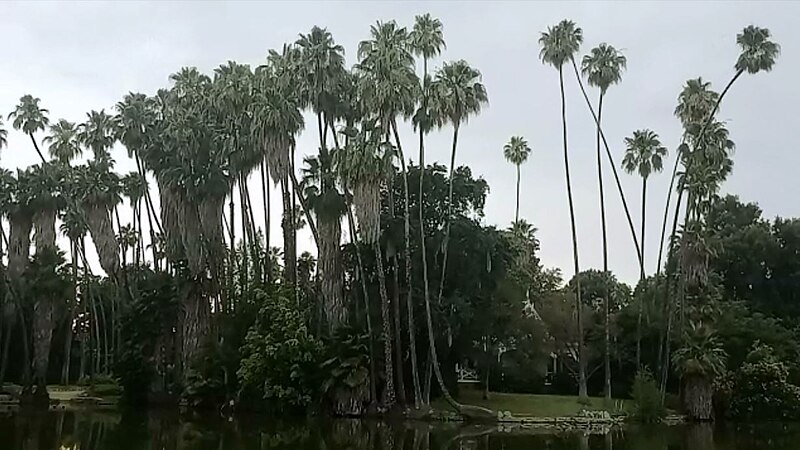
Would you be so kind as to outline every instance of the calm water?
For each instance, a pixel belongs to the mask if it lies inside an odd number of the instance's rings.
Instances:
[[[630,427],[605,433],[550,433],[481,426],[462,426],[453,424],[389,423],[372,421],[336,420],[283,421],[267,417],[243,417],[234,421],[217,418],[190,417],[161,412],[119,414],[98,412],[51,412],[0,415],[0,449],[48,450],[53,449],[92,450],[99,449],[122,450],[254,449],[301,450],[438,450],[451,449],[490,450],[586,449],[623,450],[800,450],[800,427],[779,425],[739,427],[686,426],[682,427]]]

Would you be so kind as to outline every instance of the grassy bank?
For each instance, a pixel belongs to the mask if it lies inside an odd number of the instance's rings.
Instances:
[[[624,411],[628,411],[630,407],[630,402],[626,400],[615,400],[607,405],[605,399],[596,397],[589,397],[588,404],[579,402],[577,396],[542,395],[524,394],[491,393],[489,400],[484,400],[482,392],[478,391],[463,390],[457,400],[463,403],[488,408],[495,411],[507,411],[518,417],[564,417],[577,415],[581,410],[606,410],[612,413]],[[448,409],[448,405],[443,400],[439,399],[433,402],[436,409]]]

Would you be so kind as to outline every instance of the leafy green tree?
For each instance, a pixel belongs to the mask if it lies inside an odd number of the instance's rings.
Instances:
[[[583,40],[582,29],[569,20],[564,20],[542,33],[539,42],[541,48],[539,56],[543,63],[551,65],[558,70],[561,96],[561,108],[563,139],[563,152],[565,167],[565,175],[570,215],[571,230],[573,247],[573,262],[575,275],[580,272],[579,266],[577,233],[569,165],[569,157],[567,136],[566,105],[563,77],[563,65],[573,59]],[[581,313],[581,307],[577,306],[578,349],[579,369],[579,396],[583,399],[587,397],[586,385],[585,362],[583,355],[583,335]],[[579,281],[576,286],[576,305],[581,305],[581,290]]]
[[[294,306],[290,297],[280,292],[272,295],[262,292],[258,296],[271,296],[260,301],[262,305],[255,323],[248,332],[242,351],[242,362],[237,374],[241,382],[240,400],[250,399],[257,404],[261,404],[276,411],[304,410],[318,398],[318,386],[314,377],[321,355],[322,347],[307,328],[302,316]]]
[[[515,165],[517,173],[516,192],[515,223],[519,221],[519,207],[520,185],[520,166],[526,162],[531,152],[526,140],[520,136],[513,136],[504,147],[504,155],[505,159]]]

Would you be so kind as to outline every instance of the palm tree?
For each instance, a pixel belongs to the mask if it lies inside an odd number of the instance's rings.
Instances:
[[[50,134],[43,139],[43,144],[49,144],[48,149],[50,156],[60,163],[68,165],[74,159],[82,154],[82,150],[78,142],[78,130],[75,124],[64,119],[61,119],[57,122],[49,126]]]
[[[531,150],[526,140],[520,136],[513,136],[504,147],[504,153],[505,159],[516,166],[517,179],[516,184],[516,192],[515,223],[519,221],[519,209],[520,187],[520,165],[526,162],[531,152]]]
[[[359,97],[365,105],[365,109],[377,112],[382,131],[388,142],[391,129],[400,163],[404,197],[404,254],[407,292],[406,305],[412,305],[409,191],[405,156],[403,152],[397,128],[397,116],[402,114],[407,117],[413,113],[419,85],[419,81],[414,71],[414,61],[409,42],[409,35],[406,29],[398,27],[395,21],[383,23],[379,22],[371,28],[371,39],[359,43],[359,54],[361,61],[357,68],[361,74],[359,78]],[[400,401],[405,403],[405,390],[402,363],[402,354],[400,326],[399,286],[395,283],[394,292],[399,300],[394,302],[398,371],[397,378]],[[415,356],[412,360],[412,376],[416,389],[419,383]],[[397,266],[397,257],[393,256],[394,267]],[[416,353],[415,345],[411,350],[412,355]],[[419,399],[415,399],[415,404],[419,403]],[[394,213],[393,206],[390,213]]]
[[[713,420],[712,385],[714,379],[725,371],[727,355],[712,329],[702,323],[691,322],[686,332],[683,346],[675,352],[672,358],[677,372],[681,377],[683,388],[683,403],[684,409],[691,419],[702,421]]]
[[[578,51],[583,39],[581,28],[577,27],[573,21],[563,20],[557,26],[549,27],[547,31],[542,33],[539,42],[542,47],[539,56],[543,63],[552,65],[558,70],[561,96],[561,108],[563,139],[563,151],[565,167],[565,174],[570,215],[571,230],[573,246],[573,259],[574,271],[576,275],[580,273],[579,267],[577,234],[570,176],[566,115],[566,106],[563,76],[563,65],[573,59],[574,54]],[[576,277],[576,300],[577,322],[579,341],[578,345],[579,367],[579,396],[583,399],[587,397],[583,336],[583,328],[581,314],[582,303],[581,298],[580,277]]]
[[[450,123],[453,127],[453,137],[449,171],[448,202],[444,238],[442,246],[443,252],[441,276],[437,299],[441,303],[445,284],[449,247],[450,229],[453,217],[453,185],[458,137],[461,124],[471,116],[479,114],[484,104],[489,101],[485,87],[481,82],[481,75],[479,71],[473,68],[464,60],[451,63],[445,63],[442,68],[437,71],[435,79],[432,84],[431,89],[436,91],[437,105],[437,115]],[[431,364],[439,385],[448,400],[453,406],[457,406],[445,388],[438,362],[431,323],[429,323],[429,342],[431,346]]]
[[[49,122],[47,115],[49,111],[39,106],[40,99],[27,94],[20,98],[20,102],[12,113],[9,114],[8,119],[13,119],[12,125],[14,129],[21,130],[30,137],[36,151],[43,163],[46,161],[33,134],[39,131],[44,131]]]
[[[434,115],[431,107],[430,88],[430,81],[428,73],[428,60],[440,54],[446,46],[444,41],[441,22],[427,14],[416,16],[414,27],[410,34],[411,46],[412,51],[423,59],[423,71],[422,84],[420,92],[420,105],[413,119],[413,124],[419,132],[419,165],[420,169],[419,184],[419,204],[423,203],[424,193],[423,188],[425,168],[425,161],[424,140],[425,136],[433,127],[441,122],[441,118]],[[424,208],[420,207],[419,213],[420,242],[422,259],[423,287],[428,323],[432,323],[430,315],[430,298],[426,247],[425,243]],[[409,302],[408,315],[408,326],[411,349],[415,348],[414,318],[413,311]],[[422,394],[418,381],[415,377],[415,406],[419,409]],[[416,353],[411,351],[412,367],[416,365]],[[430,379],[426,374],[426,385]],[[429,327],[429,335],[434,334]],[[435,349],[431,352],[435,354]]]
[[[64,360],[62,368],[61,381],[65,385],[69,383],[69,372],[73,335],[73,323],[78,306],[78,261],[81,254],[80,247],[82,240],[88,232],[88,225],[86,221],[85,215],[81,209],[69,205],[63,210],[60,218],[62,222],[60,229],[62,233],[69,239],[70,245],[71,264],[72,272],[72,301],[68,308],[66,325],[67,333],[64,345]],[[92,316],[92,322],[96,321],[96,317]]]
[[[33,195],[30,200],[30,207],[34,210],[33,217],[35,255],[38,262],[42,264],[42,268],[52,267],[51,275],[55,275],[55,265],[48,264],[58,254],[55,229],[57,211],[61,208],[62,199],[60,189],[58,167],[52,164],[45,163],[32,167],[29,180]],[[41,399],[48,398],[46,383],[52,337],[54,308],[53,301],[49,294],[45,295],[39,294],[34,296],[32,328],[33,334],[33,357],[35,390],[34,395]]]
[[[608,249],[605,204],[601,150],[600,126],[602,115],[603,100],[609,87],[620,82],[622,74],[626,67],[627,62],[626,57],[614,47],[606,43],[602,43],[597,47],[593,48],[588,55],[583,56],[581,73],[588,78],[589,85],[597,87],[600,89],[597,113],[598,124],[596,154],[601,221],[603,253],[603,271],[608,273]],[[610,334],[609,294],[607,286],[604,291],[604,355],[605,395],[607,399],[611,398]]]
[[[313,208],[317,216],[320,235],[319,250],[319,267],[322,280],[322,292],[325,305],[324,310],[329,331],[331,334],[346,322],[346,311],[343,298],[343,275],[341,267],[341,218],[344,213],[345,203],[341,194],[336,188],[332,160],[327,144],[327,138],[332,108],[337,100],[334,94],[338,85],[345,76],[343,47],[335,43],[330,31],[314,26],[309,34],[301,34],[296,43],[299,49],[298,67],[302,81],[299,87],[304,104],[316,114],[319,136],[319,157],[317,166],[321,171],[314,177],[317,182],[317,199],[324,200],[316,205],[320,208]]]
[[[648,129],[634,131],[633,136],[625,138],[626,152],[622,162],[623,167],[629,174],[637,171],[642,180],[641,232],[640,237],[641,248],[645,249],[646,199],[648,178],[651,174],[660,172],[663,168],[663,160],[667,155],[667,150],[661,143],[657,134]],[[638,307],[637,322],[637,346],[636,355],[637,367],[641,367],[641,327],[643,304],[641,300]],[[640,269],[640,283],[644,282],[645,278],[644,263],[644,254],[642,254]]]
[[[87,121],[80,125],[80,131],[78,135],[79,141],[93,152],[95,160],[97,161],[110,159],[109,151],[116,141],[117,131],[117,124],[114,117],[105,112],[105,110],[96,111],[92,110],[87,115]]]

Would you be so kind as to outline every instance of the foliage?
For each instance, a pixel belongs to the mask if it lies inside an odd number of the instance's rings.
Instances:
[[[756,343],[748,355],[744,365],[734,374],[730,406],[730,414],[733,419],[751,421],[787,420],[795,420],[800,419],[800,388],[788,382],[788,370],[785,364],[776,357],[774,351],[767,345]]]
[[[242,360],[237,375],[241,383],[240,400],[275,411],[300,410],[312,404],[319,393],[316,376],[318,363],[322,352],[322,345],[309,331],[302,315],[296,308],[286,292],[278,291],[272,292],[257,292],[256,296],[262,305],[255,322],[248,332],[242,350]]]
[[[173,328],[177,322],[178,308],[175,283],[169,274],[158,272],[144,271],[137,275],[142,278],[136,284],[141,287],[121,316],[120,335],[121,339],[119,356],[115,364],[114,371],[124,389],[125,400],[132,403],[140,403],[147,400],[147,394],[152,391],[152,384],[165,385],[170,374],[166,372],[167,366],[160,360],[167,357],[162,352],[163,348],[169,345]]]
[[[661,421],[666,415],[666,409],[663,403],[661,393],[658,384],[649,370],[643,369],[638,372],[634,379],[631,394],[634,404],[634,417],[638,420],[645,423],[656,423]]]

